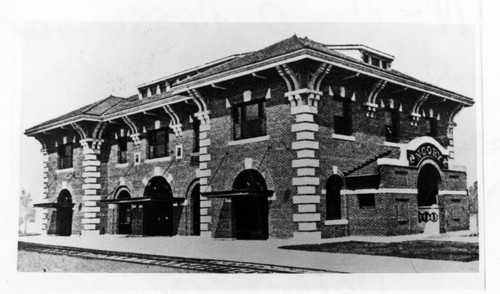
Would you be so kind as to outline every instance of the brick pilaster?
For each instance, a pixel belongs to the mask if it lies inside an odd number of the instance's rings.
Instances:
[[[200,119],[201,123],[199,129],[199,167],[197,174],[200,184],[200,192],[202,193],[211,191],[211,187],[209,184],[210,178],[212,174],[209,164],[211,160],[211,156],[208,150],[211,144],[211,141],[209,137],[210,129],[211,129],[210,120],[206,114],[203,119]],[[211,215],[210,211],[212,202],[207,198],[200,195],[200,235],[206,237],[211,237]]]
[[[295,134],[295,139],[292,143],[292,150],[296,151],[296,156],[292,163],[292,168],[294,171],[294,176],[292,182],[295,192],[293,198],[293,202],[296,206],[295,212],[293,216],[293,220],[296,224],[296,229],[294,233],[294,238],[321,239],[321,233],[318,229],[318,223],[321,217],[317,206],[320,202],[320,180],[318,176],[319,168],[319,155],[318,157],[319,143],[315,135],[319,129],[318,125],[315,121],[315,116],[317,113],[317,104],[322,92],[306,89],[286,93],[291,103],[291,113],[294,117],[295,121],[290,130]]]
[[[45,203],[48,198],[48,153],[46,149],[42,149],[41,151],[43,156],[43,193],[42,191],[43,196],[42,198]],[[44,208],[42,208],[42,225],[41,223],[42,229],[42,234],[47,234],[49,225],[48,222],[49,221],[48,216],[48,209]]]
[[[448,144],[447,149],[449,152],[448,161],[448,165],[450,169],[453,169],[455,164],[455,159],[454,140],[454,132],[455,123],[451,122],[448,125],[447,132]]]
[[[84,181],[82,186],[83,194],[82,199],[83,205],[82,210],[83,214],[82,223],[83,227],[82,234],[99,234],[100,226],[100,202],[102,193],[100,180],[101,176],[100,169],[101,161],[97,158],[100,154],[100,143],[98,144],[94,141],[86,141],[82,140],[81,144],[83,147],[83,154],[84,158],[82,163],[83,169],[82,177]]]

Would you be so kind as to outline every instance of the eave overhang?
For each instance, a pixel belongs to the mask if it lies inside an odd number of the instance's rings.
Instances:
[[[166,105],[177,103],[191,99],[189,96],[174,95],[162,93],[152,97],[154,98],[157,96],[166,96],[159,99],[154,100],[150,98],[152,101],[144,104],[108,114],[104,114],[103,116],[97,116],[81,114],[76,116],[59,121],[44,125],[34,127],[26,130],[24,135],[31,136],[48,131],[62,127],[76,122],[85,121],[104,122],[122,117],[128,115],[130,115],[142,112],[161,107],[161,106]]]
[[[188,90],[202,87],[243,76],[256,72],[272,68],[278,65],[284,64],[306,59],[310,59],[325,63],[378,79],[384,80],[388,82],[419,91],[428,93],[438,97],[464,104],[464,106],[472,106],[475,102],[470,98],[426,83],[405,78],[394,73],[389,70],[385,70],[365,64],[361,62],[326,54],[309,48],[305,48],[296,51],[248,65],[216,74],[203,78],[175,86],[172,90],[174,94],[179,94]]]
[[[93,121],[97,122],[102,121],[102,118],[100,117],[95,116],[91,115],[80,114],[73,117],[50,123],[46,125],[36,126],[26,130],[24,134],[28,136],[32,136],[36,134],[45,132],[54,129],[71,124],[72,123],[83,121]]]
[[[31,128],[25,131],[26,135],[30,136],[64,126],[74,122],[85,121],[93,121],[97,122],[113,120],[124,116],[138,113],[160,107],[164,105],[176,103],[191,99],[190,97],[179,95],[185,93],[189,90],[207,86],[268,69],[284,64],[298,61],[308,59],[326,63],[341,68],[358,73],[404,87],[431,94],[434,96],[442,98],[462,104],[467,107],[472,106],[474,102],[471,98],[437,87],[427,83],[414,80],[403,77],[393,72],[368,65],[362,62],[324,53],[310,48],[304,48],[298,50],[251,64],[222,72],[206,77],[173,86],[170,92],[158,94],[147,99],[150,99],[164,95],[165,97],[143,104],[116,112],[99,116],[81,114],[70,118]]]

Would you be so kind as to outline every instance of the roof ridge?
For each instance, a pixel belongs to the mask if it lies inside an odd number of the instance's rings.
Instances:
[[[85,113],[85,114],[93,108],[102,103],[111,98],[114,98],[125,99],[125,98],[113,96],[114,95],[110,95],[110,96],[97,101],[93,103],[88,107],[83,110],[82,109],[82,114]]]
[[[114,104],[105,111],[100,115],[102,117],[103,116],[110,111],[116,106],[126,101],[129,98],[114,97],[116,98],[120,98],[120,100],[115,104]]]

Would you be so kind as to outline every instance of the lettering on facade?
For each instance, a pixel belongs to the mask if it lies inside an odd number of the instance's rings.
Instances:
[[[435,212],[430,213],[426,211],[424,212],[419,212],[418,215],[418,219],[419,223],[424,222],[426,223],[430,221],[433,222],[437,222],[438,220],[438,214]]]
[[[410,150],[407,151],[407,155],[410,166],[418,166],[423,160],[427,159],[431,159],[435,161],[442,169],[448,169],[448,158],[445,154],[444,156],[437,147],[429,143],[424,143],[415,150],[414,151]]]

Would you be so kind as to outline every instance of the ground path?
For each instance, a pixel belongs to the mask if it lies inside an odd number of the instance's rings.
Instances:
[[[279,249],[280,246],[299,244],[354,241],[377,242],[397,242],[411,240],[435,240],[469,242],[478,242],[478,237],[468,237],[466,232],[455,232],[434,237],[419,235],[384,237],[358,237],[354,236],[330,239],[324,239],[313,242],[293,239],[289,240],[279,240],[273,239],[264,241],[220,240],[190,236],[158,237],[128,237],[120,235],[80,236],[61,237],[55,236],[41,236],[19,237],[20,241],[24,242],[92,249],[107,251],[126,252],[131,252],[139,254],[156,255],[181,258],[206,259],[246,263],[252,263],[336,272],[365,273],[458,272],[477,272],[479,268],[479,261],[465,262],[404,258],[384,256],[297,251]]]

